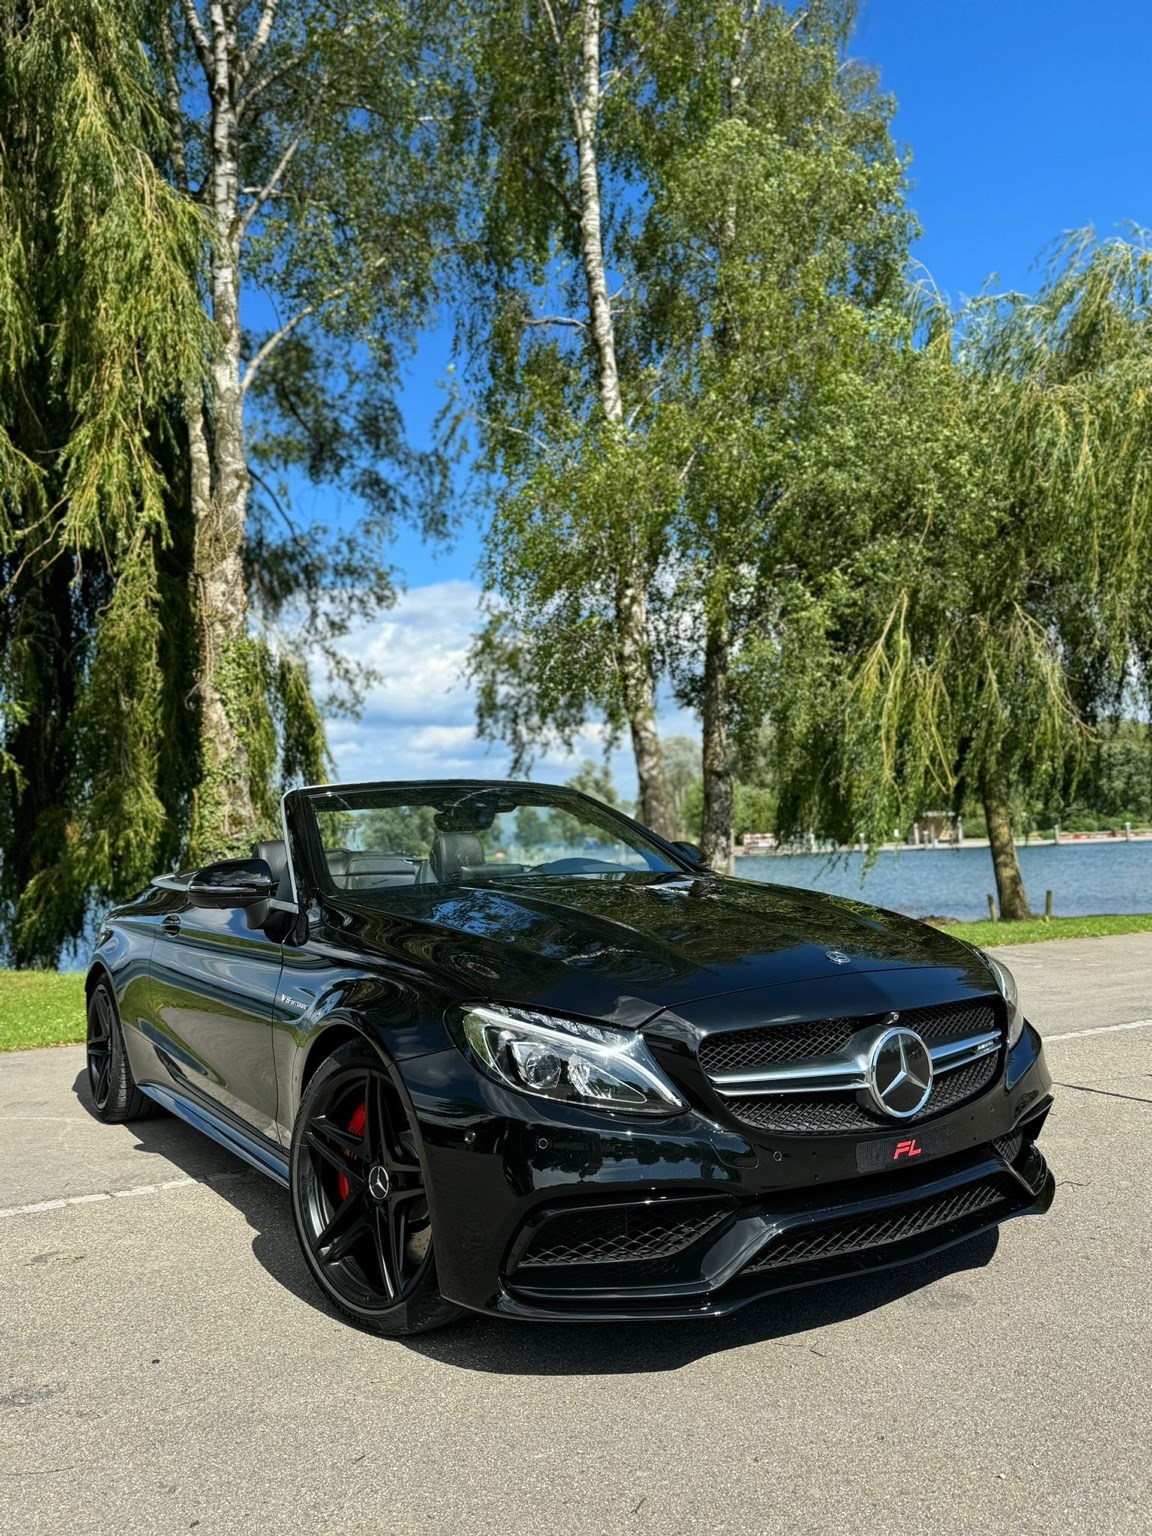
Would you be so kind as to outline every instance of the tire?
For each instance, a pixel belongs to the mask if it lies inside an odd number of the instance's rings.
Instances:
[[[117,1010],[108,982],[101,980],[93,988],[88,1003],[86,1049],[89,1087],[96,1115],[107,1123],[121,1123],[151,1117],[159,1108],[137,1089],[129,1064]]]
[[[426,1331],[455,1321],[463,1310],[441,1297],[437,1282],[423,1160],[418,1138],[401,1095],[377,1055],[366,1045],[354,1042],[338,1048],[317,1070],[303,1097],[294,1125],[290,1163],[290,1187],[293,1218],[304,1257],[321,1291],[338,1313],[353,1325],[381,1336],[401,1336]]]

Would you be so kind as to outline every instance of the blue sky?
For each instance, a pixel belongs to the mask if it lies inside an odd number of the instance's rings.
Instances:
[[[1037,257],[1065,231],[1092,223],[1103,236],[1128,221],[1151,224],[1147,164],[1152,137],[1152,95],[1148,88],[1152,7],[1137,0],[1114,0],[1106,7],[1072,0],[864,0],[853,54],[879,68],[883,86],[897,97],[896,137],[911,149],[912,202],[924,231],[914,254],[954,299],[977,292],[994,273],[1000,286],[1035,287]],[[503,772],[504,754],[487,750],[473,738],[471,702],[459,672],[476,617],[478,529],[465,525],[450,550],[428,548],[412,534],[398,537],[393,557],[409,588],[397,609],[354,638],[356,648],[370,653],[385,676],[360,722],[334,722],[330,732],[341,777]],[[444,398],[437,385],[449,360],[447,328],[430,332],[408,370],[403,405],[416,440],[426,435]],[[571,771],[562,754],[544,757],[536,776],[556,779]],[[627,793],[635,783],[625,752],[612,759],[619,783]],[[662,726],[669,731],[693,729],[690,718],[670,711]],[[337,514],[306,492],[315,515]],[[595,731],[582,746],[584,756],[599,750]]]

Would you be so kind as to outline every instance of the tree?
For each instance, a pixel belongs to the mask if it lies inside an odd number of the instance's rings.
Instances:
[[[662,745],[674,815],[676,838],[686,840],[698,837],[698,816],[701,781],[701,754],[699,741],[691,737],[678,735],[663,739]]]
[[[712,104],[687,131],[671,134],[680,146],[663,167],[639,243],[646,286],[641,333],[660,385],[642,425],[648,452],[665,465],[669,490],[670,560],[662,584],[662,649],[682,700],[696,707],[702,722],[704,794],[700,845],[709,864],[731,870],[735,746],[759,728],[767,706],[762,675],[764,644],[791,573],[779,554],[777,524],[802,475],[807,436],[817,429],[823,402],[892,341],[892,307],[902,302],[907,248],[915,225],[903,206],[904,167],[888,133],[893,103],[878,92],[875,77],[845,57],[855,6],[834,0],[797,11],[755,4],[731,7],[712,47],[699,49],[691,76],[653,112],[652,133],[660,133],[681,99]]]
[[[565,781],[566,785],[612,808],[624,809],[610,769],[606,763],[597,764],[594,760],[584,759],[576,772]]]
[[[441,133],[430,59],[442,41],[436,8],[273,0],[261,5],[43,0],[0,6],[0,656],[0,901],[7,948],[17,962],[53,963],[102,902],[139,886],[158,866],[234,852],[274,822],[283,782],[322,776],[328,756],[307,660],[328,668],[340,699],[354,702],[359,673],[334,647],[354,616],[393,600],[380,540],[409,512],[434,531],[444,520],[442,456],[408,451],[395,401],[397,358],[430,299],[439,235],[452,220],[447,157],[430,154],[430,136]],[[288,472],[341,488],[365,513],[346,534],[296,526],[277,477]],[[243,289],[265,306],[263,328],[242,328]]]
[[[433,528],[443,520],[443,462],[407,449],[395,400],[398,347],[428,311],[441,235],[452,220],[450,188],[440,175],[450,161],[433,151],[440,116],[432,66],[442,11],[402,0],[253,0],[232,4],[161,0],[149,39],[165,93],[171,137],[170,174],[186,201],[204,210],[209,234],[204,284],[211,324],[210,389],[192,388],[184,398],[193,514],[201,773],[191,845],[202,855],[241,848],[274,814],[277,746],[287,774],[323,761],[323,739],[299,645],[317,646],[341,683],[355,690],[356,676],[332,645],[356,614],[374,613],[394,595],[380,546],[401,512],[421,510]],[[353,534],[295,527],[268,474],[286,466],[348,491],[365,510]],[[251,335],[244,330],[244,290],[259,294],[273,318]],[[304,613],[295,647],[270,645],[282,615]]]
[[[205,234],[201,218],[174,195],[154,167],[165,137],[146,61],[134,43],[144,12],[129,0],[42,0],[35,4],[0,3],[0,899],[4,947],[17,964],[55,964],[62,943],[80,936],[96,901],[135,888],[177,846],[179,821],[189,802],[194,745],[172,700],[179,695],[188,629],[187,546],[179,509],[188,471],[173,405],[201,379],[206,338],[195,277]]]
[[[1083,237],[1065,248],[1038,295],[980,299],[952,330],[938,315],[924,345],[892,359],[828,424],[788,544],[805,569],[781,635],[778,669],[781,817],[786,829],[815,827],[846,842],[861,834],[876,844],[940,794],[960,802],[971,785],[984,806],[1002,919],[1026,918],[1029,909],[1012,837],[1012,795],[1043,800],[1078,770],[1102,712],[1116,709],[1130,687],[1147,690],[1152,563],[1148,401],[1152,398],[1151,254],[1142,238],[1100,244]],[[851,483],[842,478],[849,439]]]
[[[486,579],[504,603],[472,657],[481,688],[481,730],[510,739],[519,762],[550,728],[568,743],[591,709],[602,709],[613,727],[629,730],[637,768],[641,816],[654,830],[671,836],[672,815],[655,716],[655,679],[646,593],[659,541],[628,463],[629,410],[642,387],[621,356],[619,306],[610,292],[610,277],[626,254],[634,138],[617,120],[613,102],[642,89],[643,51],[662,6],[536,0],[527,7],[500,0],[480,10],[477,51],[468,94],[480,188],[475,236],[466,264],[474,300],[470,343],[487,358],[488,385],[479,413],[490,467],[506,481],[488,550]]]
[[[523,756],[525,742],[553,728],[568,742],[593,705],[633,725],[644,815],[654,820],[624,662],[611,663],[611,643],[639,634],[649,702],[658,665],[669,670],[682,699],[699,709],[703,726],[705,856],[719,868],[731,867],[733,733],[756,729],[764,711],[757,646],[775,599],[774,509],[787,493],[810,399],[829,373],[851,367],[883,304],[900,288],[911,223],[901,207],[903,169],[887,135],[891,105],[844,56],[852,5],[823,0],[801,12],[732,0],[721,6],[642,5],[597,15],[607,43],[599,81],[574,89],[563,67],[563,30],[547,7],[553,53],[525,77],[517,48],[515,91],[507,79],[509,43],[497,48],[485,75],[501,85],[493,214],[501,229],[525,207],[537,219],[565,164],[546,128],[541,140],[551,151],[524,176],[525,136],[547,122],[556,77],[568,86],[575,124],[581,101],[607,102],[595,160],[612,237],[608,263],[619,276],[619,301],[600,300],[602,259],[588,280],[589,312],[573,313],[573,276],[547,262],[550,236],[587,255],[579,131],[567,215],[537,229],[537,265],[496,264],[507,300],[486,332],[492,383],[482,409],[495,462],[507,482],[488,545],[488,581],[502,602],[475,654],[484,730],[509,737]],[[624,571],[644,623],[631,624],[613,577]],[[581,5],[565,13],[586,45],[592,13]],[[589,411],[585,369],[599,381],[599,411]],[[663,772],[661,830],[675,821]]]

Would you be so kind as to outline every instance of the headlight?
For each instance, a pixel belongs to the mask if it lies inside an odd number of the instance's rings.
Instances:
[[[481,1065],[491,1076],[517,1090],[542,1097],[633,1114],[671,1114],[687,1106],[664,1076],[638,1033],[586,1024],[522,1010],[508,1011],[484,1005],[465,1009],[461,1021],[465,1039]]]
[[[1011,1048],[1019,1039],[1022,1033],[1024,1022],[1024,1016],[1018,1005],[1018,988],[1014,977],[1008,967],[984,951],[980,951],[981,956],[992,972],[999,990],[1007,1005],[1008,1015],[1008,1047]]]

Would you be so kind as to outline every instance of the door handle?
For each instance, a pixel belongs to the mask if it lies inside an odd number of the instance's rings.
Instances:
[[[181,922],[179,917],[173,914],[168,914],[162,920],[161,925],[165,932],[173,936],[178,934],[181,930]]]

